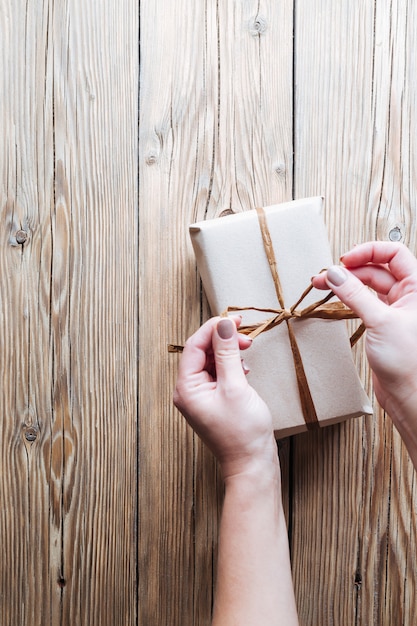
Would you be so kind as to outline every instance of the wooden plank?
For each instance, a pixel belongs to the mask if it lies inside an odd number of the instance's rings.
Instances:
[[[0,622],[7,624],[136,624],[136,566],[135,527],[136,511],[137,299],[136,145],[138,64],[138,19],[136,3],[101,2],[43,3],[2,2],[2,39],[9,53],[2,57],[2,121],[7,133],[0,202],[3,230],[0,370],[5,384],[1,396],[4,427],[0,455],[2,483],[1,537],[4,550],[0,573]],[[17,230],[28,233],[24,244],[18,244]]]
[[[326,217],[335,258],[355,243],[373,238],[384,239],[399,237],[416,252],[415,199],[415,159],[409,146],[415,133],[416,61],[411,52],[416,46],[417,14],[413,2],[337,3],[327,0],[297,3],[296,17],[295,192],[297,197],[321,192],[326,198]],[[414,624],[416,615],[415,594],[417,571],[415,560],[416,529],[415,510],[416,495],[414,473],[403,447],[389,420],[376,406],[374,419],[356,421],[294,439],[293,547],[294,571],[301,624]],[[362,346],[356,351],[355,358],[365,384],[370,389],[369,377]]]
[[[1,114],[3,133],[1,172],[1,281],[0,368],[2,384],[1,399],[2,430],[0,459],[1,493],[3,505],[0,512],[0,527],[2,550],[0,573],[0,623],[42,625],[50,616],[52,603],[56,606],[59,595],[57,567],[52,573],[48,553],[52,549],[51,559],[59,559],[60,548],[49,545],[49,513],[50,503],[43,462],[42,448],[51,418],[50,386],[52,377],[49,353],[50,276],[50,256],[51,242],[50,227],[44,224],[39,212],[51,206],[53,189],[53,159],[50,151],[45,149],[52,134],[52,80],[48,50],[48,13],[32,10],[21,2],[2,2],[0,26],[2,42],[9,54],[1,56]],[[43,593],[39,594],[37,581],[44,581]]]
[[[199,219],[212,218],[228,210],[238,211],[290,198],[292,184],[292,2],[204,2],[155,0],[141,2],[140,195],[140,408],[140,499],[141,515],[139,552],[140,590],[139,620],[144,624],[156,623],[189,626],[209,625],[212,605],[218,518],[223,489],[212,456],[192,436],[183,419],[172,409],[171,397],[176,375],[177,357],[166,354],[166,343],[181,343],[208,315],[207,305],[202,295],[188,236],[188,224]]]
[[[139,624],[189,624],[192,617],[195,573],[194,554],[194,444],[192,434],[172,408],[173,368],[176,357],[167,353],[167,343],[180,343],[198,324],[199,311],[191,302],[198,300],[197,278],[193,272],[183,223],[188,219],[190,178],[192,186],[196,158],[210,152],[210,139],[193,141],[202,131],[197,113],[203,90],[201,73],[194,68],[202,63],[204,35],[204,7],[198,2],[195,6],[159,1],[141,2],[141,49],[139,149],[139,259],[140,285],[139,354],[140,359],[139,380],[140,420],[139,454],[140,462],[139,487],[140,512],[138,561],[139,565]],[[186,53],[194,45],[194,56]],[[180,164],[184,169],[178,180]],[[195,76],[201,83],[194,86]]]

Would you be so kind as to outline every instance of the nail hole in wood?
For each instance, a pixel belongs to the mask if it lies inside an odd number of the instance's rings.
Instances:
[[[389,233],[389,237],[390,241],[394,242],[398,242],[402,240],[402,235],[401,231],[399,227],[394,227]]]
[[[38,433],[36,429],[32,427],[28,427],[25,431],[25,437],[27,441],[31,443],[35,441],[37,437]]]

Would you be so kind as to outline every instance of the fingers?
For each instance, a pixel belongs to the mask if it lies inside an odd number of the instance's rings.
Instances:
[[[350,269],[368,264],[381,265],[386,265],[395,279],[399,281],[411,275],[417,276],[417,261],[415,257],[407,247],[400,243],[377,241],[373,241],[358,245],[340,258],[343,264]]]
[[[186,379],[195,374],[201,372],[206,369],[206,364],[212,348],[212,339],[213,329],[219,318],[211,318],[198,329],[186,342],[184,348],[179,365],[178,376],[178,380]]]
[[[402,244],[390,242],[369,242],[355,246],[351,251],[340,257],[346,268],[364,283],[376,291],[382,300],[389,302],[396,299],[398,292],[393,297],[390,293],[393,288],[404,280],[407,280],[407,290],[415,291],[417,287],[417,260],[411,252]],[[326,289],[328,285],[326,272],[312,278],[313,286],[319,289]]]
[[[376,265],[366,265],[355,268],[349,268],[349,271],[365,284],[375,290],[380,296],[387,296],[392,288],[397,282],[397,281],[388,269],[382,266]],[[328,289],[327,274],[328,273],[324,272],[321,274],[312,278],[313,286],[319,289]]]
[[[329,288],[338,296],[340,300],[355,312],[363,321],[367,328],[373,328],[377,326],[386,310],[386,305],[375,297],[362,282],[360,279],[351,272],[340,266],[332,266],[325,274],[325,279]]]
[[[217,382],[218,386],[228,387],[240,384],[245,381],[245,375],[242,366],[239,345],[239,339],[235,322],[229,318],[223,318],[218,321],[214,330],[212,342],[215,362]]]
[[[179,366],[178,377],[180,380],[185,379],[192,375],[206,371],[214,377],[216,372],[213,350],[213,333],[217,325],[223,318],[218,317],[214,317],[209,320],[200,327],[186,342]],[[248,336],[236,333],[236,327],[240,326],[241,320],[240,316],[232,316],[228,318],[224,318],[230,320],[237,337],[238,347],[241,350],[245,350],[252,344],[252,340]]]
[[[312,277],[311,280],[312,283],[314,288],[319,289],[325,290],[329,289],[329,287],[326,278],[326,273],[324,270],[323,272],[319,274]]]

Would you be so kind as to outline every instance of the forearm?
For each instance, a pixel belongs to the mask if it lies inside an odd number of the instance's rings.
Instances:
[[[287,532],[281,499],[279,467],[277,460],[275,468],[263,472],[261,467],[248,475],[236,476],[226,481],[226,490],[220,530],[218,568],[213,626],[255,626],[259,624],[263,626],[294,626],[298,624],[292,581]]]

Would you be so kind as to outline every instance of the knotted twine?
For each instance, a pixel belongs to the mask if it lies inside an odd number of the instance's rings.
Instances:
[[[266,321],[250,325],[239,326],[239,332],[253,339],[259,335],[285,323],[287,327],[303,415],[308,430],[314,430],[320,427],[319,421],[305,371],[301,355],[292,326],[291,320],[298,320],[316,318],[332,320],[358,319],[357,315],[340,301],[330,303],[328,302],[335,294],[331,291],[322,299],[300,310],[298,308],[313,288],[312,283],[308,286],[297,301],[289,308],[285,307],[283,292],[279,276],[275,254],[265,214],[263,208],[256,208],[264,248],[273,280],[276,293],[280,308],[276,309],[255,307],[255,306],[244,307],[230,306],[220,315],[224,317],[233,312],[245,311],[249,310],[273,314]],[[353,347],[363,334],[366,328],[362,322],[350,339],[351,347]],[[168,352],[181,352],[184,347],[170,344],[168,346]]]

